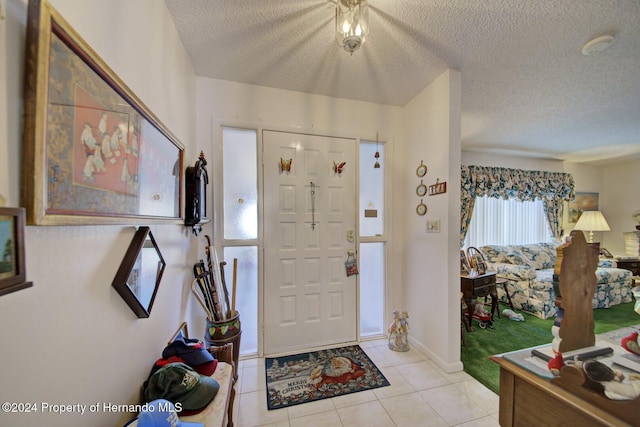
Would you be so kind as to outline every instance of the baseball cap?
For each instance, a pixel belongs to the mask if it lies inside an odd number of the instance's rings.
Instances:
[[[177,362],[185,363],[193,368],[197,372],[202,375],[209,376],[213,375],[217,366],[218,361],[214,358],[212,361],[197,365],[191,365],[181,358],[177,356],[172,356],[166,359],[161,358],[156,361],[150,373],[149,377],[155,373],[159,369],[163,366],[165,366],[170,363]]]
[[[177,356],[183,359],[186,364],[192,366],[199,365],[210,362],[215,359],[213,357],[206,348],[205,344],[201,340],[187,338],[179,334],[173,342],[166,346],[162,353],[162,357],[166,359],[172,356]]]
[[[219,384],[213,378],[202,375],[186,364],[178,362],[166,364],[154,373],[148,381],[145,388],[144,393],[145,400],[148,402],[158,399],[165,399],[175,403],[181,403],[182,409],[189,411],[196,411],[204,408],[213,400],[219,389]]]
[[[183,422],[178,418],[174,404],[168,400],[162,399],[157,399],[143,406],[142,410],[136,419],[132,420],[124,426],[127,427],[203,427],[202,423]]]

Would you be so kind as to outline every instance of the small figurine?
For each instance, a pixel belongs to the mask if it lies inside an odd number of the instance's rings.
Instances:
[[[474,307],[473,318],[478,320],[480,328],[484,329],[488,327],[493,329],[493,321],[492,314],[486,311],[485,306],[481,302],[477,302]]]
[[[408,313],[405,311],[401,312],[393,310],[394,320],[390,325],[388,329],[389,337],[388,345],[391,350],[405,352],[409,350],[408,339],[408,332],[409,328],[408,319]]]

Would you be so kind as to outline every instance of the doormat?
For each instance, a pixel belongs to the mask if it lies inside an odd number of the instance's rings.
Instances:
[[[283,408],[290,406],[391,385],[375,365],[358,345],[344,347],[273,358],[265,358],[267,397],[268,410]]]

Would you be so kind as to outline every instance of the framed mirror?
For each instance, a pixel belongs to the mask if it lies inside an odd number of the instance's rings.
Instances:
[[[119,294],[139,318],[148,318],[166,265],[164,260],[149,227],[145,226],[138,228],[132,240],[113,281],[112,285]]]

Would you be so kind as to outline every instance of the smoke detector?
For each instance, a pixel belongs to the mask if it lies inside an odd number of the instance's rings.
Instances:
[[[601,52],[608,48],[613,41],[614,37],[610,35],[602,35],[604,36],[597,37],[591,40],[585,44],[582,48],[582,55],[590,55]]]

